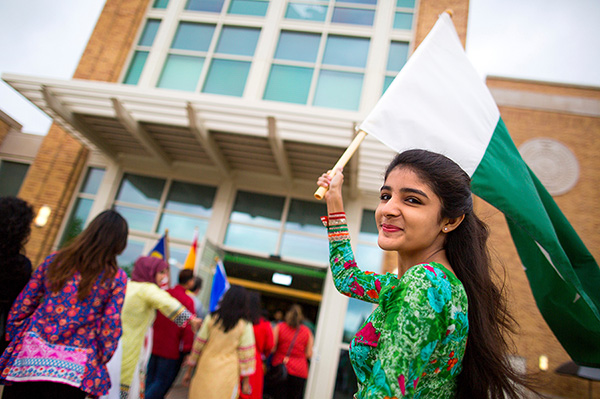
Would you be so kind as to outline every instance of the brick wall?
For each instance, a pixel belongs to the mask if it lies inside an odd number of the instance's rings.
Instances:
[[[41,228],[34,228],[26,250],[33,263],[38,264],[51,250],[80,176],[88,156],[88,149],[83,147],[78,141],[69,135],[55,123],[51,127],[40,148],[20,191],[19,196],[31,203],[36,211],[43,205],[49,205],[53,210],[47,226]],[[116,82],[119,77],[142,19],[149,0],[107,0],[105,6],[74,74],[74,78],[81,79]]]

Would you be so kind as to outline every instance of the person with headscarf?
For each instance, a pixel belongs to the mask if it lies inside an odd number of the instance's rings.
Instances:
[[[190,322],[193,329],[197,329],[202,321],[185,308],[181,303],[159,287],[168,284],[169,273],[168,264],[160,258],[143,256],[137,259],[134,265],[131,277],[127,284],[127,289],[122,314],[123,333],[122,340],[122,355],[120,377],[120,398],[140,397],[143,392],[145,362],[140,362],[140,356],[146,334],[155,318],[157,310],[180,327],[184,327]],[[129,391],[134,379],[139,381],[139,388]],[[151,343],[146,342],[146,347],[152,348]]]

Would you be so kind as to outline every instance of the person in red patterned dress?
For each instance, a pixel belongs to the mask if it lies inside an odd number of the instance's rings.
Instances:
[[[274,329],[275,351],[272,360],[272,365],[275,366],[285,362],[288,372],[288,380],[272,388],[272,393],[275,399],[302,399],[308,375],[308,361],[312,356],[313,336],[309,328],[302,323],[303,317],[302,308],[295,303],[288,311],[285,316],[284,321],[278,324]],[[286,357],[288,350],[294,340],[290,355]]]
[[[249,377],[250,386],[253,388],[250,394],[245,394],[240,391],[240,399],[263,399],[264,370],[263,361],[272,351],[274,342],[273,337],[273,332],[269,321],[264,318],[261,313],[260,296],[259,292],[249,292],[249,317],[253,325],[255,340],[255,348],[256,372]]]
[[[127,277],[124,271],[118,267],[116,258],[127,246],[128,225],[124,218],[112,209],[99,214],[80,235],[64,248],[48,257],[34,272],[31,278],[12,306],[8,317],[6,333],[11,342],[0,359],[0,383],[8,385],[4,389],[3,398],[59,398],[64,399],[73,398],[96,397],[107,393],[111,385],[106,365],[113,355],[122,332],[120,315],[124,301]]]

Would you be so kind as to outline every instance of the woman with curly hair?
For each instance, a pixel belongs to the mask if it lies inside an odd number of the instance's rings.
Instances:
[[[33,273],[28,283],[18,296],[9,313],[6,330],[10,343],[0,359],[0,383],[7,385],[3,394],[3,399],[20,398],[83,398],[89,395],[94,397],[107,393],[110,387],[110,379],[105,365],[113,355],[122,332],[120,315],[125,296],[126,273],[118,267],[116,257],[126,248],[128,232],[127,222],[121,215],[111,209],[99,214],[80,235],[64,248],[48,257]]]
[[[5,340],[5,330],[8,313],[14,301],[31,276],[32,266],[30,261],[24,254],[24,247],[30,235],[33,216],[33,208],[25,201],[15,197],[0,197],[0,204],[0,320],[0,355],[6,348],[9,342]]]

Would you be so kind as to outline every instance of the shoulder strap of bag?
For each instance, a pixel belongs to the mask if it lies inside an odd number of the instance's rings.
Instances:
[[[301,325],[298,325],[293,338],[287,351],[283,362],[286,365],[289,360],[289,356],[294,345],[296,339],[300,330]]]

